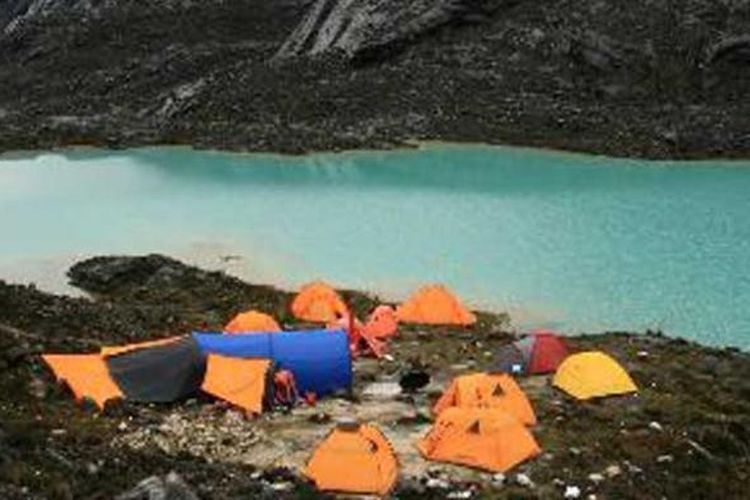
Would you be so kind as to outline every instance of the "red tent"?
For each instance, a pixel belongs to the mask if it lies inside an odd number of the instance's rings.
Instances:
[[[568,351],[567,346],[563,339],[552,331],[538,330],[531,333],[533,340],[531,353],[528,364],[527,373],[532,374],[537,374],[548,373],[556,371],[561,362],[568,356]]]

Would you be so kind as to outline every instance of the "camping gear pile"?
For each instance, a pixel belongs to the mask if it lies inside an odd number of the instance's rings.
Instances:
[[[101,409],[112,399],[154,403],[177,401],[199,392],[227,403],[251,415],[278,406],[292,407],[302,401],[313,404],[321,397],[352,392],[352,359],[363,355],[384,356],[401,323],[469,327],[478,319],[442,284],[423,287],[395,309],[380,304],[362,324],[334,289],[320,281],[303,286],[290,305],[294,317],[326,328],[286,331],[268,314],[254,310],[239,313],[219,332],[203,332],[128,345],[103,347],[95,354],[45,354],[43,358],[59,380],[65,381],[77,400],[91,400]],[[425,459],[456,464],[493,472],[505,472],[542,452],[530,429],[538,423],[531,402],[513,377],[554,373],[551,384],[578,400],[638,392],[635,384],[621,364],[603,352],[569,353],[565,341],[552,331],[536,331],[498,350],[492,371],[466,374],[454,378],[433,407],[434,426],[414,445]],[[320,490],[353,493],[387,494],[397,482],[399,465],[395,452],[384,433],[371,423],[339,422],[313,452],[303,472]]]

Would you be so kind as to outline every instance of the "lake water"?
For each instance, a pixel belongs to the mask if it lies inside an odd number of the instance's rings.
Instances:
[[[34,283],[47,290],[66,291],[64,269],[77,258],[97,254],[162,252],[208,267],[225,269],[246,279],[292,287],[319,277],[336,285],[371,290],[397,300],[425,282],[446,282],[473,306],[509,311],[519,327],[548,326],[571,332],[653,328],[710,343],[750,346],[750,162],[644,162],[511,148],[442,145],[394,152],[364,152],[296,157],[233,154],[161,148],[109,152],[76,150],[70,152],[0,157],[0,279]]]

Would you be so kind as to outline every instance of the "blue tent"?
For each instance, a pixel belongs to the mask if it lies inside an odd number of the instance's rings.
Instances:
[[[312,392],[319,396],[324,396],[339,390],[350,390],[352,383],[352,364],[347,334],[342,330],[307,330],[303,331],[293,331],[231,335],[197,332],[192,334],[204,352],[233,357],[266,358],[273,360],[279,368],[289,370],[294,374],[297,385],[301,393]]]

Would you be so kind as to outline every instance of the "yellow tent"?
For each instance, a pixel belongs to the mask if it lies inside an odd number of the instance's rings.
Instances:
[[[637,387],[629,375],[621,365],[610,356],[600,351],[591,351],[572,355],[565,359],[558,369],[553,380],[553,384],[577,399],[584,400],[592,398],[629,393],[638,391]]]
[[[541,453],[541,449],[528,429],[513,415],[497,408],[468,408],[450,407],[441,412],[435,424],[428,434],[417,443],[417,448],[426,459],[460,464],[496,472],[505,472],[522,462]]]

